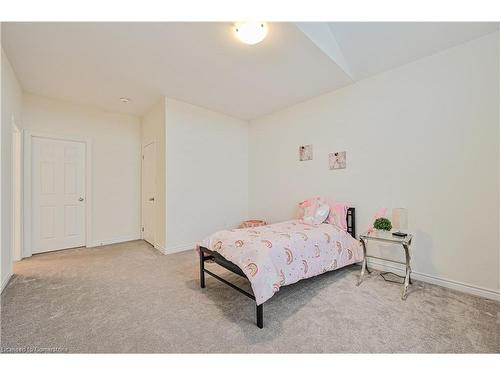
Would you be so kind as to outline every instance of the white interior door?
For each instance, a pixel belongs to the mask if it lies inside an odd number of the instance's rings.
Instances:
[[[37,137],[32,137],[32,159],[31,163],[32,169],[31,187],[32,195],[32,253],[38,253],[55,250],[84,246],[86,242],[85,217],[86,213],[85,170],[86,151],[84,142],[68,141]]]
[[[156,200],[155,202],[156,194],[156,156],[155,143],[151,143],[143,147],[142,174],[142,238],[154,246],[155,242],[155,212]]]

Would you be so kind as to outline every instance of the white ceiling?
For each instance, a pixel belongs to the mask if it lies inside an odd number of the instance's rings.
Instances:
[[[345,73],[292,24],[271,24],[267,39],[255,46],[244,45],[235,39],[229,23],[3,23],[3,45],[25,91],[97,106],[115,111],[127,112],[140,115],[146,111],[163,95],[169,96],[243,119],[251,119],[351,82]],[[118,100],[122,96],[130,97],[133,101],[125,105]]]
[[[498,23],[474,23],[332,23],[328,24],[351,70],[354,79],[359,80],[404,64],[471,40],[498,30]]]
[[[244,45],[235,39],[229,23],[2,23],[2,45],[14,68],[24,90],[42,95],[95,106],[111,111],[142,115],[162,96],[168,96],[243,119],[252,119],[346,85],[355,81],[497,30],[497,24],[479,23],[322,23],[311,24],[271,23],[268,36],[262,43],[252,46]],[[123,96],[132,98],[131,103],[123,104],[119,100]]]

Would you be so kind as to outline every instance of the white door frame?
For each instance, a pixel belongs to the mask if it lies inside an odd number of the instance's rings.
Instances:
[[[141,145],[141,239],[145,240],[144,239],[144,230],[143,232],[144,224],[144,199],[143,192],[144,186],[143,174],[144,150],[147,146],[154,145],[155,179],[154,183],[155,195],[155,202],[154,217],[153,219],[155,223],[153,230],[154,230],[153,237],[153,243],[152,245],[156,247],[157,243],[157,231],[156,218],[156,214],[157,194],[158,196],[157,189],[157,175],[156,177],[157,150],[156,148],[157,146],[155,141],[152,141],[145,144]]]
[[[86,188],[85,213],[85,221],[86,233],[85,237],[86,247],[91,247],[92,241],[91,231],[92,225],[92,220],[91,209],[92,205],[91,172],[91,154],[92,142],[90,138],[38,132],[25,129],[23,130],[24,140],[24,174],[23,185],[24,190],[23,209],[24,216],[23,221],[23,239],[24,237],[22,257],[30,257],[32,254],[32,224],[31,220],[32,216],[32,170],[31,166],[32,148],[32,138],[36,137],[56,140],[80,142],[85,144],[86,157],[85,160],[85,184]]]
[[[22,162],[23,158],[22,149],[22,133],[16,123],[14,116],[12,116],[12,261],[19,261],[22,257],[22,252],[23,234],[22,230],[23,226],[22,203],[23,199],[22,195]]]

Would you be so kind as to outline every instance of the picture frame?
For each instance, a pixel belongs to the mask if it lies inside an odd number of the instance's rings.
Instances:
[[[299,147],[299,160],[301,161],[305,161],[312,160],[313,158],[313,152],[312,145],[310,144],[306,145],[303,145]]]
[[[343,152],[335,152],[329,153],[329,168],[330,170],[341,169],[345,169],[346,167],[346,151],[341,151]]]

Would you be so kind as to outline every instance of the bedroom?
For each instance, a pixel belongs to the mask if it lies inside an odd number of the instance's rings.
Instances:
[[[500,35],[498,22],[160,22],[2,22],[2,175],[1,206],[2,352],[9,353],[28,351],[78,353],[499,353],[500,285],[500,117]]]

